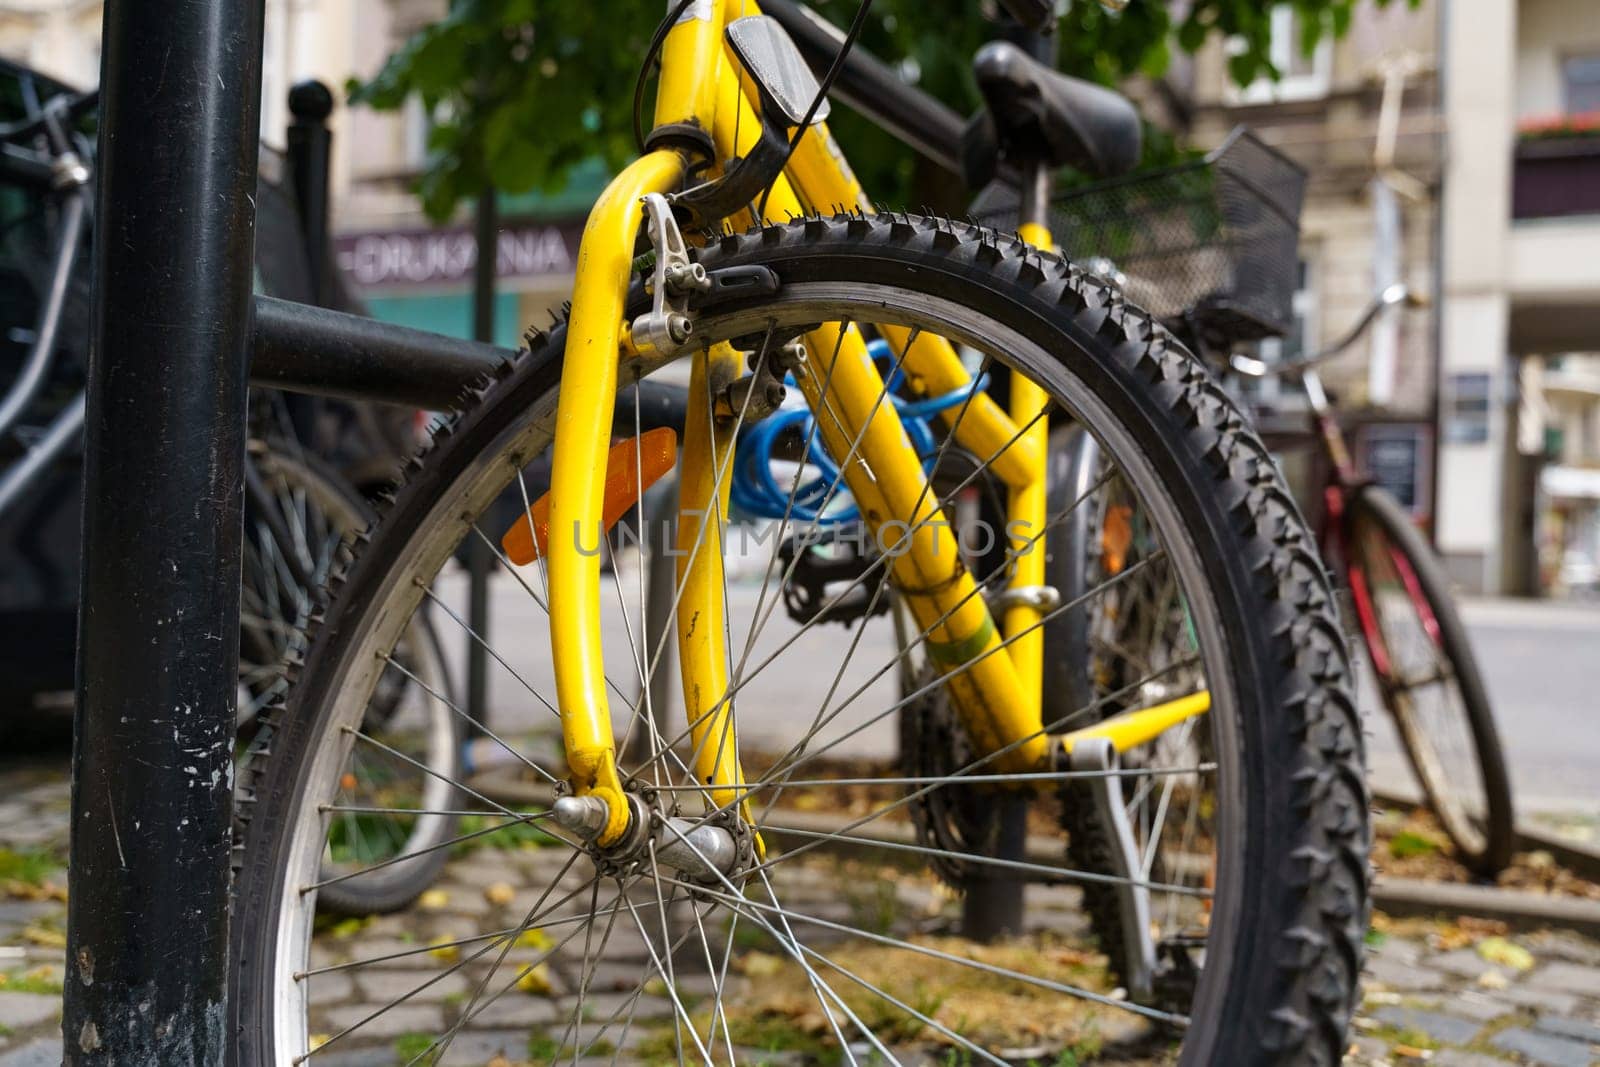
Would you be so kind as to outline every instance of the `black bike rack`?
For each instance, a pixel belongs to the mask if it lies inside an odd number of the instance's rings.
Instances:
[[[66,1064],[215,1065],[232,1060],[233,1028],[228,995],[228,936],[234,721],[236,708],[246,380],[253,354],[255,380],[285,388],[446,408],[509,352],[251,295],[263,0],[213,0],[205,4],[153,5],[111,0],[105,4],[94,279],[96,298],[87,403],[82,587],[72,781],[72,831],[64,1030]]]
[[[215,0],[208,4],[148,5],[112,0],[105,7],[94,278],[96,297],[88,384],[77,701],[74,734],[68,959],[63,1027],[66,1064],[223,1064],[232,1045],[227,988],[232,774],[240,602],[244,422],[249,344],[262,23],[262,0]]]

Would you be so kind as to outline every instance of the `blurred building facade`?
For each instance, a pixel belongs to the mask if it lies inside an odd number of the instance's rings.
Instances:
[[[1246,123],[1309,170],[1295,333],[1280,346],[1290,352],[1319,347],[1345,332],[1382,282],[1396,277],[1431,299],[1431,308],[1398,314],[1325,370],[1359,455],[1432,533],[1456,582],[1469,591],[1524,593],[1580,587],[1600,566],[1600,172],[1600,22],[1590,0],[1396,0],[1383,7],[1361,3],[1345,36],[1303,54],[1292,8],[1275,8],[1273,54],[1283,78],[1239,89],[1227,80],[1228,42],[1217,40],[1193,58],[1179,56],[1159,92],[1140,93],[1185,142],[1202,148],[1219,143],[1233,125]],[[408,185],[427,155],[428,122],[419,108],[397,115],[342,108],[335,112],[334,190],[341,262],[380,317],[457,334],[468,333],[473,249],[468,215],[436,228],[421,217]],[[312,76],[334,85],[373,74],[412,31],[443,14],[448,0],[267,0],[262,130],[265,141],[282,144],[288,85]],[[508,344],[566,295],[584,207],[606,175],[583,174],[567,196],[503,200],[497,339]],[[99,66],[100,0],[0,0],[0,53],[76,85],[93,83]],[[1257,395],[1272,420],[1292,425],[1304,412],[1293,388],[1268,384]],[[1288,451],[1285,463],[1296,479],[1315,484],[1308,458]],[[1376,187],[1379,148],[1395,197]]]
[[[1311,174],[1303,228],[1299,335],[1285,342],[1290,351],[1314,349],[1340,336],[1391,272],[1432,301],[1429,310],[1403,313],[1328,367],[1323,376],[1338,400],[1360,458],[1429,526],[1453,579],[1468,591],[1519,594],[1574,592],[1600,581],[1600,293],[1600,16],[1592,0],[1426,0],[1357,7],[1349,33],[1306,54],[1299,48],[1297,18],[1287,4],[1274,9],[1273,59],[1284,76],[1239,90],[1227,78],[1228,43],[1220,40],[1172,72],[1164,92],[1166,119],[1199,148],[1215,144],[1241,122],[1304,165]],[[1296,397],[1266,389],[1262,399],[1283,421],[1295,418]],[[1391,175],[1398,213],[1385,213],[1375,181],[1381,169]],[[1318,473],[1291,452],[1284,457],[1292,476],[1313,485]]]

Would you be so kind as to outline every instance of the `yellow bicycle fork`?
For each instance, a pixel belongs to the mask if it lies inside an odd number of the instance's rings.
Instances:
[[[1084,736],[1108,736],[1119,749],[1142,744],[1209,705],[1203,695],[1117,717],[1116,723],[1050,740],[1040,726],[1043,641],[1040,606],[1023,598],[1008,601],[1000,629],[961,557],[959,547],[893,405],[882,401],[885,385],[855,325],[829,324],[806,335],[807,359],[796,375],[824,445],[840,462],[844,480],[889,564],[889,578],[925,634],[929,658],[945,673],[952,702],[979,750],[993,755],[994,770],[1036,770]],[[632,163],[610,183],[589,216],[580,245],[556,420],[547,556],[552,650],[565,747],[574,792],[605,800],[608,816],[595,839],[603,846],[618,841],[628,829],[629,809],[618,774],[601,650],[600,559],[591,547],[599,538],[619,362],[638,353],[623,318],[643,196],[672,193],[683,184],[691,160],[676,149],[659,149]],[[695,348],[681,460],[677,639],[697,778],[720,808],[743,795],[725,643],[721,524],[727,513],[734,427],[712,410],[713,388],[739,374],[740,354],[723,344]],[[1035,383],[1014,375],[1009,413],[982,392],[944,417],[961,446],[984,458],[1009,489],[1010,590],[1042,586],[1044,578],[1046,395]],[[722,43],[724,0],[705,0],[690,7],[664,40],[656,125],[708,133],[721,160],[746,153],[762,128]],[[768,219],[831,209],[866,210],[861,191],[823,123],[810,129],[766,198]],[[882,326],[911,388],[930,397],[972,386],[972,377],[949,341],[898,327]],[[1024,237],[1047,247],[1050,235],[1038,227]]]

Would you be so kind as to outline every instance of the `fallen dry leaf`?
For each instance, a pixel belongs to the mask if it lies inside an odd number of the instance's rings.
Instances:
[[[548,996],[552,991],[552,986],[549,967],[544,963],[539,963],[529,969],[517,979],[517,988],[527,994],[539,996]]]
[[[52,882],[34,883],[18,880],[6,880],[0,883],[0,892],[11,898],[28,901],[52,901],[67,902],[67,893],[65,887]]]
[[[781,970],[782,962],[778,957],[767,953],[756,951],[752,951],[743,955],[738,962],[738,969],[749,977],[770,977],[775,975]]]
[[[65,934],[59,931],[43,927],[30,925],[23,928],[21,933],[24,940],[43,947],[64,948],[67,943]]]
[[[1519,945],[1502,937],[1490,937],[1480,942],[1477,947],[1478,955],[1488,962],[1521,971],[1531,970],[1535,964],[1535,960],[1531,952]]]
[[[530,928],[520,932],[516,940],[516,946],[542,950],[550,947],[552,943],[548,935],[538,928]]]
[[[444,890],[431,889],[422,893],[418,898],[417,903],[420,908],[433,911],[441,910],[449,904],[449,896]]]
[[[507,906],[514,900],[515,891],[510,884],[503,882],[497,882],[491,884],[484,889],[484,897],[491,904],[497,906]]]
[[[444,962],[453,962],[460,958],[460,946],[452,943],[455,939],[447,935],[442,935],[433,939],[429,944],[435,946],[428,951],[431,956]]]
[[[1462,915],[1455,920],[1457,925],[1462,929],[1485,937],[1498,936],[1503,937],[1509,933],[1509,925],[1504,921],[1467,915]]]
[[[1472,933],[1454,924],[1443,925],[1429,936],[1430,945],[1438,951],[1451,951],[1469,946],[1475,938]]]

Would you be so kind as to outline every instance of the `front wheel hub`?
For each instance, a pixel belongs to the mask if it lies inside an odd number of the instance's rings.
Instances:
[[[749,865],[752,854],[751,835],[735,813],[723,813],[699,820],[663,814],[651,799],[631,791],[627,794],[630,809],[628,830],[615,845],[603,848],[593,844],[609,820],[608,801],[596,795],[559,797],[553,805],[554,821],[583,841],[600,864],[619,870],[650,860],[652,847],[656,864],[674,870],[688,880],[705,885],[718,885]]]

